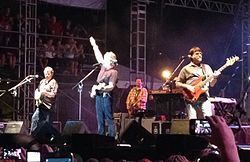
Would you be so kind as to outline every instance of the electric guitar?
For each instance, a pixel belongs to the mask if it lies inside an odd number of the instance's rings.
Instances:
[[[96,96],[97,92],[98,91],[102,89],[106,84],[104,83],[100,83],[97,85],[93,85],[91,89],[90,96],[92,98],[94,98]]]
[[[43,91],[41,91],[38,89],[35,90],[34,98],[36,102],[37,103],[35,103],[37,107],[41,105],[42,103],[46,108],[51,109],[51,106],[47,104],[44,102],[43,103],[44,98]]]
[[[43,97],[42,92],[38,89],[35,90],[34,98],[36,102],[36,106],[38,106],[43,103],[43,101],[42,103]]]
[[[212,75],[203,80],[202,81],[203,77],[204,76],[200,76],[193,84],[192,82],[192,87],[193,85],[195,90],[196,91],[192,92],[185,88],[183,90],[183,92],[182,92],[186,100],[187,100],[193,103],[197,101],[200,95],[208,91],[208,88],[204,88],[204,85],[209,82],[213,79],[214,79],[214,76]],[[222,72],[223,70],[229,66],[232,66],[235,62],[239,61],[239,57],[237,56],[232,56],[234,57],[227,58],[226,63],[216,71]]]

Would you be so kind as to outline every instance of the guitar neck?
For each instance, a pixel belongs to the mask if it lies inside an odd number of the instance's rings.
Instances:
[[[215,77],[212,75],[210,76],[203,81],[201,86],[203,86],[213,79]],[[221,72],[227,67],[229,66],[226,64],[224,64],[224,65],[217,70],[217,71]]]

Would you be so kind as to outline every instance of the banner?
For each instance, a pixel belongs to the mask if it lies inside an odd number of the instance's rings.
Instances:
[[[93,9],[97,9],[104,10],[105,8],[105,6],[106,0],[40,0],[48,3],[50,3],[57,4],[66,6],[77,7]]]

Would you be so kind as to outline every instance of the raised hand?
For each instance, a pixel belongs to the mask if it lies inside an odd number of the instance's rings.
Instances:
[[[96,41],[95,40],[92,36],[88,39],[90,39],[90,42],[93,47],[96,46]]]
[[[206,117],[208,120],[212,130],[211,139],[211,143],[212,143],[218,146],[221,152],[223,160],[223,162],[240,162],[238,153],[237,148],[235,143],[235,139],[232,131],[228,126],[224,118],[220,116],[213,116],[209,117]]]

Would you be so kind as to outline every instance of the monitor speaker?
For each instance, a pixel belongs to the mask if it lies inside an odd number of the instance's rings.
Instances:
[[[147,130],[143,127],[137,122],[134,120],[132,120],[127,126],[127,127],[121,135],[121,142],[123,143],[127,143],[133,146],[151,146],[155,144],[155,138],[153,134],[152,134]]]
[[[17,133],[24,134],[28,134],[28,127],[27,129],[24,125],[24,122],[22,121],[9,121],[5,123],[4,132],[4,133],[11,134],[19,134]]]
[[[79,134],[86,134],[90,133],[90,132],[88,128],[84,122],[82,121],[67,121],[65,125],[63,130],[62,135],[66,135]]]

